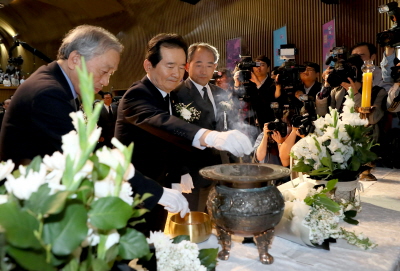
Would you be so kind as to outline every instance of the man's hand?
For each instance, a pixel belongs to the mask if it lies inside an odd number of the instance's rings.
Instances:
[[[243,157],[245,154],[248,155],[253,151],[252,145],[248,137],[239,131],[235,130],[224,132],[210,131],[209,133],[205,133],[204,141],[207,146],[212,147],[219,150],[232,152],[231,153],[238,157]]]
[[[188,205],[188,203],[186,199],[179,191],[163,187],[164,191],[163,194],[158,203],[159,204],[164,206],[166,210],[172,213],[176,213],[180,212],[180,216],[183,218],[188,212],[190,212]]]

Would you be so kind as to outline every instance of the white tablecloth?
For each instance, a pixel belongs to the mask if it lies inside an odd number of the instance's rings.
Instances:
[[[247,271],[254,270],[258,271],[265,270],[283,271],[294,270],[324,270],[365,271],[380,270],[384,271],[393,270],[400,270],[400,170],[378,168],[373,172],[378,179],[378,182],[362,182],[365,190],[361,193],[362,211],[355,217],[361,222],[357,225],[344,224],[347,230],[354,230],[358,233],[363,233],[379,245],[373,250],[365,251],[349,245],[345,241],[330,245],[330,251],[302,246],[275,236],[269,251],[274,258],[274,263],[270,265],[264,265],[259,262],[257,247],[253,244],[241,244],[242,237],[232,236],[232,247],[230,257],[227,261],[219,260],[216,271]],[[216,236],[212,235],[208,241],[199,244],[200,248],[219,247]]]

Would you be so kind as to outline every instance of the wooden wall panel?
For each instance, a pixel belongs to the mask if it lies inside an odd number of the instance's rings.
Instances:
[[[44,3],[33,5],[30,0],[20,0],[15,4],[0,10],[1,18],[8,21],[20,34],[21,38],[52,58],[56,57],[56,51],[65,32],[72,27],[84,23],[100,25],[108,29],[120,38],[125,47],[119,69],[111,79],[109,88],[122,89],[129,87],[132,82],[144,77],[143,61],[146,44],[151,37],[161,32],[174,32],[183,35],[189,44],[200,41],[209,42],[218,48],[221,55],[219,67],[224,67],[226,59],[226,40],[242,37],[243,55],[248,53],[254,56],[265,54],[272,59],[273,31],[286,25],[288,34],[288,42],[296,45],[300,52],[296,58],[296,62],[313,61],[322,65],[322,25],[335,18],[337,45],[343,45],[349,48],[357,42],[365,41],[375,43],[377,33],[389,28],[389,20],[387,15],[377,13],[377,7],[389,1],[380,0],[341,0],[339,5],[327,5],[318,0],[201,0],[196,6],[176,0],[118,0],[124,11],[97,18],[83,14],[73,14]],[[34,65],[28,56],[25,60],[27,71],[37,68],[40,61]],[[378,47],[378,64],[381,58],[382,48]],[[18,8],[19,3],[23,4],[30,3]]]

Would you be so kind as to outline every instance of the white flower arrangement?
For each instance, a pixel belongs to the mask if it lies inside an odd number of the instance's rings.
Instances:
[[[368,134],[372,128],[367,127],[368,120],[360,118],[359,113],[355,112],[354,105],[354,97],[353,93],[350,89],[343,107],[343,111],[340,115],[336,109],[330,109],[330,113],[325,115],[325,117],[320,117],[314,122],[315,128],[314,132],[299,140],[292,148],[291,155],[294,159],[293,171],[308,173],[311,176],[318,176],[319,178],[332,179],[338,178],[342,181],[338,174],[349,176],[354,180],[362,168],[361,166],[376,159],[376,155],[370,150],[373,145],[372,139]]]
[[[200,117],[201,111],[199,111],[195,108],[190,106],[192,103],[185,105],[183,103],[179,103],[175,105],[176,110],[179,115],[180,118],[188,122],[192,122],[199,119]]]
[[[92,77],[87,73],[85,64],[82,71],[78,71],[83,104],[87,119],[81,111],[70,113],[75,130],[62,137],[62,152],[56,152],[43,158],[36,156],[28,166],[19,166],[18,170],[12,172],[14,165],[11,160],[0,164],[0,179],[6,178],[5,185],[6,194],[0,197],[0,270],[9,270],[13,268],[27,270],[100,270],[110,270],[116,258],[129,260],[146,257],[150,254],[149,247],[143,234],[127,226],[129,219],[141,216],[145,210],[134,209],[150,195],[132,197],[132,188],[128,180],[134,176],[134,168],[130,161],[133,145],[126,147],[114,138],[112,142],[116,148],[111,150],[105,147],[93,153],[101,132],[101,128],[96,128],[102,104],[98,103],[93,110],[92,104],[94,98]],[[82,253],[84,247],[89,253]],[[7,259],[12,259],[12,265]]]
[[[371,249],[377,246],[368,238],[363,235],[348,231],[340,225],[342,220],[351,224],[359,224],[354,218],[360,209],[361,211],[360,202],[357,200],[351,202],[344,200],[338,203],[334,201],[328,196],[331,190],[335,187],[337,180],[332,180],[327,183],[326,188],[321,187],[314,189],[314,183],[308,182],[302,182],[297,187],[281,191],[285,200],[285,209],[283,217],[280,223],[276,228],[276,235],[303,244],[313,246],[318,245],[322,245],[324,241],[330,238],[336,239],[341,238],[347,240],[348,243],[366,250]]]
[[[194,270],[199,271],[204,271],[211,270],[216,266],[216,261],[209,262],[206,267],[204,266],[199,258],[201,258],[201,251],[211,256],[215,259],[218,249],[203,249],[199,251],[197,244],[193,243],[178,236],[172,240],[161,231],[159,232],[151,232],[150,236],[147,240],[149,244],[154,244],[157,258],[157,271],[190,271]]]

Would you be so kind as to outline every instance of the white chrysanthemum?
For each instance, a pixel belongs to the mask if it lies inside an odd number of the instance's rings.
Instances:
[[[41,185],[45,183],[45,178],[47,169],[45,165],[41,163],[40,167],[39,172],[33,172],[31,169],[25,178],[26,172],[26,168],[22,166],[19,167],[20,173],[21,173],[20,177],[16,178],[13,175],[9,174],[5,183],[5,186],[8,192],[9,193],[13,193],[18,199],[25,200],[29,199],[32,193],[37,191]]]

